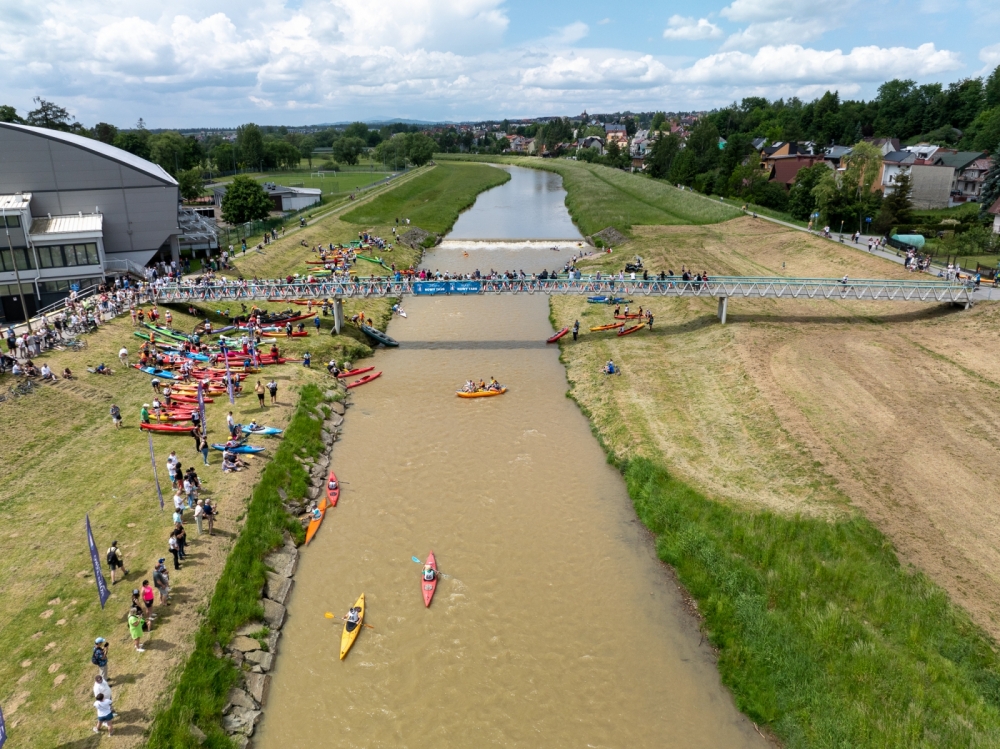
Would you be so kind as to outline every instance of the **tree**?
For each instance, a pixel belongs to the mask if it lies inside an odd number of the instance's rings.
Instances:
[[[623,119],[623,123],[626,128],[626,135],[631,138],[637,131],[637,127],[635,122],[633,118],[629,116]]]
[[[192,168],[181,172],[177,175],[181,197],[185,200],[191,201],[201,196],[203,189],[203,183],[201,175],[201,170],[197,168]]]
[[[669,174],[669,181],[675,184],[691,185],[697,173],[696,157],[693,151],[689,148],[683,148],[673,160]]]
[[[430,137],[421,133],[411,133],[406,136],[407,140],[407,154],[410,161],[417,167],[423,166],[433,158],[436,144]]]
[[[761,186],[767,182],[767,174],[761,169],[759,153],[753,152],[745,161],[735,168],[729,178],[728,193],[749,200],[761,191]]]
[[[881,207],[871,227],[877,232],[884,234],[892,230],[894,226],[910,223],[912,219],[912,184],[909,174],[903,173],[896,178],[892,192],[884,197]]]
[[[24,120],[18,115],[15,108],[9,105],[0,105],[0,122],[23,124]]]
[[[824,176],[831,173],[831,169],[824,163],[819,163],[807,168],[801,169],[797,174],[789,193],[788,211],[795,218],[801,220],[808,220],[817,207],[816,198],[813,193],[813,189]]]
[[[1000,200],[1000,144],[999,142],[994,150],[994,164],[985,176],[981,191],[980,217],[985,219],[989,216],[985,212],[998,200]]]
[[[666,125],[666,117],[664,112],[656,112],[652,119],[649,130],[652,132],[660,131]]]
[[[664,180],[669,175],[671,166],[679,150],[680,145],[679,138],[674,134],[665,136],[660,133],[652,144],[651,151],[647,156],[646,163],[646,168],[652,177]]]
[[[124,131],[117,134],[113,142],[114,146],[145,159],[150,159],[149,135],[148,131],[142,129],[140,130]]]
[[[316,147],[316,141],[314,137],[310,136],[305,136],[300,139],[297,144],[301,157],[308,160],[310,171],[312,168],[313,151]]]
[[[187,145],[183,136],[175,131],[168,131],[149,136],[150,159],[175,177],[187,166]]]
[[[358,137],[348,136],[344,136],[333,143],[333,155],[336,161],[343,164],[356,165],[365,147],[365,141]]]
[[[999,64],[985,81],[984,88],[985,106],[992,107],[1000,106],[1000,66]]]
[[[969,127],[968,135],[972,136],[973,147],[977,150],[987,151],[1000,141],[1000,104],[990,109],[983,110]],[[994,151],[994,158],[1000,158],[1000,153]]]
[[[235,147],[229,142],[223,142],[216,145],[211,151],[210,156],[218,171],[235,171],[237,167]]]
[[[102,142],[108,144],[113,144],[119,130],[113,125],[102,122],[96,124],[93,129],[93,137]]]
[[[367,138],[369,130],[368,126],[362,122],[354,122],[347,126],[344,131],[344,137],[352,137],[361,139],[367,141]]]
[[[37,105],[36,109],[30,111],[25,119],[26,124],[37,127],[65,131],[73,129],[74,119],[65,108],[36,96],[33,100]]]
[[[264,147],[263,136],[259,127],[253,123],[238,126],[236,136],[236,149],[238,162],[245,167],[255,169],[260,168],[264,157]]]
[[[225,194],[222,199],[222,219],[233,226],[251,221],[266,218],[273,208],[273,204],[263,187],[254,179],[246,175],[237,175],[228,186]]]

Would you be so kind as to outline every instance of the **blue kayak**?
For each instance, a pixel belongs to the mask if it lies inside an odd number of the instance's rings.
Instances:
[[[592,296],[587,299],[588,303],[611,304],[622,304],[631,302],[632,301],[624,298],[615,298],[604,296]]]
[[[203,354],[190,352],[185,352],[183,355],[187,358],[194,360],[201,361],[208,361],[211,359],[209,357]]]
[[[164,370],[151,367],[140,367],[139,370],[159,378],[174,380],[179,378],[174,373]]]
[[[241,425],[244,434],[251,435],[249,434],[269,436],[278,435],[283,433],[283,429],[259,425],[255,428],[251,430],[250,425]]]
[[[214,443],[210,446],[216,450],[223,451],[228,450],[233,453],[252,454],[263,452],[266,448],[247,445],[242,445],[235,447],[227,448],[225,444],[219,443]]]

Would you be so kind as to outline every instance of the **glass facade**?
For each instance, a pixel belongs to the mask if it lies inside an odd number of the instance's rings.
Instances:
[[[40,267],[45,268],[71,267],[85,265],[100,265],[100,259],[96,243],[81,243],[69,245],[36,246]]]
[[[20,271],[30,270],[35,268],[34,257],[30,251],[24,248],[14,248],[12,252],[10,248],[0,249],[0,271],[12,272],[14,269],[14,263],[16,260],[16,268]]]

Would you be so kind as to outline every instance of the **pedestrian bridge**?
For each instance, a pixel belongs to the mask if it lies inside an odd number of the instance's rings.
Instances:
[[[643,297],[702,297],[719,299],[719,318],[724,322],[729,298],[783,298],[812,300],[945,303],[971,306],[973,285],[940,280],[841,279],[823,278],[742,277],[715,276],[706,281],[697,280],[685,281],[678,278],[638,280],[608,278],[492,279],[427,281],[390,277],[355,278],[348,280],[319,280],[312,282],[229,281],[206,285],[181,283],[156,286],[151,291],[151,300],[161,303],[214,302],[289,302],[295,300],[329,300],[334,302],[356,298],[448,295],[479,296],[488,294],[563,295],[570,294],[625,299],[638,304]]]

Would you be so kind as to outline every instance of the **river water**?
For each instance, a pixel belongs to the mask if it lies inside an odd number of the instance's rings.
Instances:
[[[278,653],[270,699],[254,745],[266,749],[290,747],[766,747],[720,684],[712,657],[635,515],[620,475],[608,466],[584,416],[565,394],[568,386],[556,347],[543,343],[551,331],[545,297],[544,296],[406,299],[407,319],[394,319],[388,332],[402,344],[397,350],[379,351],[371,362],[385,374],[373,383],[353,391],[341,441],[333,449],[333,466],[344,483],[341,498],[301,560]],[[368,624],[344,662],[339,661],[340,624],[324,619],[324,611],[344,614],[362,591],[366,594]],[[453,391],[468,379],[494,376],[511,389],[501,397],[472,400],[456,398]],[[420,568],[410,556],[424,558],[433,549],[444,574],[429,610],[421,598]],[[442,260],[430,252],[424,264],[464,271],[490,264],[473,248]],[[532,271],[551,266],[552,250],[521,247],[518,265]]]

